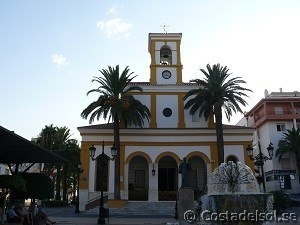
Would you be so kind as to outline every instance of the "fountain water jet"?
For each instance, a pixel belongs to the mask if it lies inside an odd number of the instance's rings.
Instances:
[[[227,212],[231,215],[235,214],[238,215],[243,213],[247,213],[247,215],[259,213],[265,213],[272,212],[273,206],[273,195],[261,193],[256,179],[251,169],[247,166],[240,163],[229,162],[227,163],[223,163],[215,169],[207,183],[207,194],[202,197],[200,202],[202,211],[208,210],[209,212],[218,214]],[[252,219],[248,219],[234,218],[234,220],[227,219],[230,221],[217,221],[212,224],[262,224],[262,221],[252,221]]]

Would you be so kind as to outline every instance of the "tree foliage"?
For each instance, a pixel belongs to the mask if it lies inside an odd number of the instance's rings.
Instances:
[[[213,114],[215,118],[217,138],[218,157],[219,165],[224,161],[224,144],[223,137],[222,114],[222,108],[229,121],[233,113],[242,112],[240,105],[246,106],[247,102],[243,99],[248,96],[245,92],[251,92],[251,90],[242,86],[242,85],[247,83],[239,77],[230,78],[229,68],[220,66],[220,64],[213,65],[212,67],[208,64],[206,68],[208,70],[200,69],[204,76],[204,79],[196,79],[189,81],[198,85],[198,87],[189,91],[184,97],[184,101],[186,101],[184,108],[190,110],[190,115],[197,113],[200,118],[203,114],[206,120]]]
[[[24,198],[41,199],[41,200],[53,198],[54,194],[54,186],[52,180],[46,174],[34,173],[21,173],[20,175],[26,182],[26,191],[20,191],[17,193],[17,197],[21,199]]]
[[[61,189],[63,185],[63,199],[66,200],[67,198],[67,191],[70,186],[71,188],[71,179],[76,179],[74,175],[76,171],[78,164],[80,160],[80,149],[78,141],[74,139],[71,139],[70,129],[66,127],[59,127],[51,125],[46,125],[42,130],[39,135],[37,142],[39,144],[43,147],[62,157],[67,159],[70,163],[59,164],[53,163],[49,164],[45,164],[44,170],[46,171],[49,176],[55,174],[55,193],[56,191],[55,200],[61,200],[61,195],[60,197]],[[72,188],[75,188],[74,184]]]
[[[6,195],[9,190],[15,190],[22,191],[26,191],[26,182],[21,176],[17,175],[0,175],[0,185],[1,193],[4,195]]]
[[[114,146],[118,149],[120,149],[120,122],[122,122],[126,127],[131,125],[141,127],[143,126],[145,120],[149,121],[150,115],[150,110],[132,95],[132,92],[142,92],[142,88],[134,85],[130,85],[130,83],[135,77],[132,72],[129,72],[128,65],[120,74],[119,68],[119,64],[115,68],[110,66],[106,69],[99,70],[102,76],[93,78],[92,82],[97,82],[99,86],[95,89],[89,90],[86,94],[95,93],[99,95],[98,99],[87,106],[81,114],[82,118],[87,119],[89,116],[89,123],[92,123],[96,119],[98,120],[102,117],[109,120],[107,122],[113,121],[114,137]],[[120,151],[118,151],[115,160],[115,176],[114,199],[120,199]]]
[[[102,77],[95,77],[91,82],[96,82],[100,85],[95,89],[93,89],[87,92],[87,94],[94,93],[98,93],[99,95],[98,99],[86,107],[81,114],[81,115],[85,120],[90,116],[89,122],[92,123],[95,119],[99,120],[101,116],[106,119],[119,122],[121,121],[125,123],[125,125],[132,125],[142,127],[144,124],[144,119],[149,121],[150,115],[150,110],[144,105],[139,101],[135,99],[131,92],[135,91],[142,92],[142,88],[138,86],[129,86],[130,82],[137,76],[133,76],[133,72],[129,72],[128,66],[120,73],[118,64],[115,68],[110,66],[106,69],[100,70]]]
[[[300,129],[295,129],[293,126],[292,130],[288,130],[283,134],[283,138],[279,141],[278,145],[278,149],[276,151],[276,157],[280,158],[279,159],[279,160],[286,154],[290,154],[294,155],[291,157],[296,157],[296,162],[298,170],[299,172],[300,170]],[[299,174],[299,178],[300,180],[300,176]]]

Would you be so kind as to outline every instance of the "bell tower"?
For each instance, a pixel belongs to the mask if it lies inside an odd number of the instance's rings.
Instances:
[[[180,47],[182,35],[181,33],[150,33],[148,43],[148,50],[151,56],[150,73],[150,84],[182,84],[182,68],[180,51]]]

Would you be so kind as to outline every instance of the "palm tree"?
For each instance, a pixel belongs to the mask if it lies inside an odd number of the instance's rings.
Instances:
[[[283,139],[279,141],[278,145],[278,149],[276,151],[276,157],[278,157],[280,161],[284,154],[294,154],[296,157],[296,163],[298,171],[299,173],[300,169],[300,130],[293,127],[292,130],[286,130],[288,131],[283,134],[284,135]],[[299,176],[299,181],[300,179],[300,174]]]
[[[52,123],[51,125],[44,127],[40,133],[38,138],[37,143],[43,147],[67,159],[71,162],[72,158],[68,156],[65,152],[69,150],[68,146],[71,139],[70,129],[66,127],[54,127]],[[44,168],[49,175],[55,168],[57,172],[56,176],[55,193],[55,200],[61,200],[60,189],[61,191],[61,181],[63,177],[63,189],[66,190],[66,180],[63,175],[67,176],[68,169],[69,165],[67,164],[62,165],[60,164],[47,163]],[[64,190],[63,200],[66,200],[66,195]],[[75,162],[78,163],[79,159]],[[77,150],[79,147],[77,145]],[[76,151],[76,149],[73,150]]]
[[[129,72],[128,65],[121,74],[119,71],[119,64],[115,68],[110,66],[106,69],[100,70],[102,77],[96,77],[91,81],[99,83],[99,87],[97,89],[93,89],[87,92],[87,94],[94,92],[98,93],[99,95],[98,99],[86,107],[80,115],[86,120],[90,115],[89,123],[92,123],[96,118],[97,120],[101,117],[113,121],[114,137],[114,145],[118,150],[115,159],[115,174],[114,199],[120,199],[120,135],[119,131],[120,127],[120,122],[124,123],[125,127],[128,125],[132,125],[142,127],[145,119],[149,121],[150,115],[149,109],[139,101],[135,99],[131,93],[133,91],[137,91],[142,92],[142,88],[137,86],[129,86],[130,82],[137,76],[132,76],[134,72]]]
[[[184,101],[187,100],[184,109],[190,109],[190,115],[194,115],[197,111],[200,118],[203,114],[207,121],[209,117],[212,113],[215,117],[215,125],[217,138],[218,160],[219,166],[224,160],[224,143],[223,136],[222,113],[222,109],[224,110],[227,118],[229,120],[233,113],[242,112],[240,105],[244,106],[248,104],[242,97],[249,97],[245,92],[250,90],[239,85],[247,83],[239,77],[229,78],[231,74],[226,66],[224,68],[218,64],[211,66],[207,63],[207,71],[200,69],[200,70],[204,75],[204,79],[196,79],[189,81],[198,84],[199,88],[191,90],[184,96]]]

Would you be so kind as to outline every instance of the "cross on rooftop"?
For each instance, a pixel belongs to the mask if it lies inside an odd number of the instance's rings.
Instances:
[[[167,29],[169,26],[170,25],[166,25],[165,23],[162,25],[161,26],[163,29],[165,33],[167,33]]]

